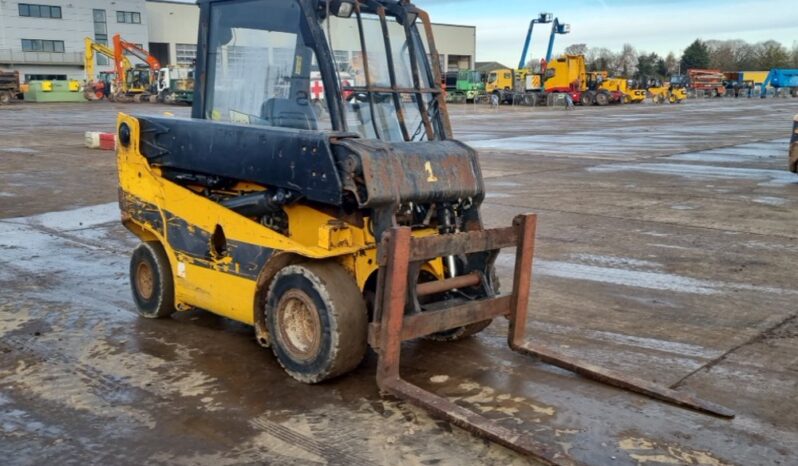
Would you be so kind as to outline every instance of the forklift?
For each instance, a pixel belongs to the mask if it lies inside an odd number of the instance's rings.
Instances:
[[[270,348],[288,375],[302,382],[316,384],[356,369],[370,346],[378,355],[376,383],[384,393],[404,399],[451,423],[548,464],[559,464],[568,458],[526,433],[507,428],[402,379],[400,372],[401,342],[419,338],[447,341],[464,339],[485,329],[493,319],[508,318],[510,348],[594,379],[675,404],[723,417],[734,416],[725,408],[681,392],[596,366],[525,341],[537,216],[521,214],[507,228],[485,229],[479,212],[486,194],[477,151],[453,138],[442,84],[440,64],[428,14],[406,0],[200,0],[196,93],[190,119],[120,114],[117,120],[119,197],[123,225],[142,240],[130,259],[132,296],[142,317],[165,318],[176,312],[199,308],[253,326],[258,344]],[[512,291],[501,295],[495,269],[496,256],[503,247],[517,250]],[[351,79],[342,80],[333,52],[345,44],[357,44]],[[310,92],[312,73],[323,80],[325,112],[315,112]]]

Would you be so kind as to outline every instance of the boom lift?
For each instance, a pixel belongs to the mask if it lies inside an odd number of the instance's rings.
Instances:
[[[500,103],[514,104],[535,105],[542,102],[542,74],[534,72],[527,64],[526,60],[532,41],[534,24],[549,24],[554,16],[550,13],[540,13],[538,17],[530,21],[528,30],[517,69],[502,69],[494,70],[489,73],[486,85],[486,93],[497,96]]]
[[[548,45],[545,60],[547,64],[552,59],[553,49],[555,39],[556,35],[560,35],[569,34],[571,30],[571,26],[567,24],[560,23],[557,17],[553,22]]]
[[[533,35],[534,25],[537,24],[547,24],[552,22],[553,15],[550,13],[540,13],[538,18],[531,20],[519,63],[518,68],[519,69],[527,68],[526,60],[531,44]]]
[[[300,382],[317,383],[349,372],[360,364],[369,345],[377,351],[377,383],[379,388],[473,432],[553,465],[567,457],[527,434],[504,427],[400,378],[401,341],[424,337],[442,341],[458,340],[485,329],[495,317],[507,317],[510,322],[509,347],[577,373],[679,405],[725,417],[734,416],[726,409],[686,394],[596,366],[524,341],[537,217],[532,214],[518,216],[508,228],[485,229],[479,212],[486,193],[476,151],[453,138],[443,90],[438,55],[428,15],[406,0],[201,0],[196,95],[190,119],[120,114],[117,121],[120,200],[123,224],[143,241],[132,254],[130,272],[134,300],[142,317],[156,318],[196,307],[254,326],[258,343],[271,348],[285,371]],[[357,44],[358,63],[352,85],[343,88],[332,57],[338,41]],[[500,249],[516,247],[515,278],[511,293],[500,295],[494,264]],[[326,113],[314,112],[309,98],[312,68],[315,62],[324,82]],[[345,28],[325,28],[332,20],[345,22]],[[267,53],[278,46],[287,53]]]
[[[766,98],[767,94],[767,87],[772,85],[776,90],[776,96],[780,93],[781,89],[786,89],[792,97],[798,97],[798,69],[787,69],[773,68],[769,73],[764,81],[761,85],[761,89],[760,94],[761,98]]]

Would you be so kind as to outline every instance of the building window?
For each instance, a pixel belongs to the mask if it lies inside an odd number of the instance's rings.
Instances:
[[[95,42],[99,44],[108,45],[107,28],[106,11],[102,9],[93,9],[93,17],[95,36]],[[108,58],[100,54],[96,54],[96,61],[98,66],[104,66],[109,64]]]
[[[179,65],[193,65],[195,61],[197,52],[197,48],[196,44],[176,44],[176,63]]]
[[[28,17],[62,19],[62,14],[61,7],[55,6],[32,4],[21,3],[18,5],[19,11],[19,16]]]
[[[23,39],[21,39],[23,52],[45,52],[64,53],[64,41],[56,40]]]
[[[61,74],[25,74],[25,82],[35,81],[54,80],[61,80],[63,81],[67,80],[67,75]]]
[[[117,11],[117,22],[120,23],[137,24],[141,24],[141,17],[140,13],[136,12]]]

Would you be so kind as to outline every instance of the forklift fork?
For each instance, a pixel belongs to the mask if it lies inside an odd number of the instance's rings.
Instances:
[[[516,216],[512,227],[419,238],[412,237],[410,227],[395,227],[385,234],[379,259],[381,268],[377,296],[378,309],[376,318],[369,331],[369,342],[378,352],[377,384],[381,390],[417,406],[466,430],[548,464],[574,463],[561,453],[521,432],[501,426],[483,416],[403,380],[400,375],[400,351],[402,342],[502,316],[509,318],[508,344],[512,350],[535,357],[546,363],[560,367],[598,381],[682,407],[725,418],[734,418],[734,413],[724,407],[669,388],[592,365],[585,361],[561,354],[541,346],[524,342],[528,303],[531,284],[536,224],[536,214]],[[409,265],[452,255],[497,250],[516,246],[516,259],[512,294],[455,305],[447,308],[405,316]],[[434,282],[435,292],[473,285],[474,277],[464,276]]]

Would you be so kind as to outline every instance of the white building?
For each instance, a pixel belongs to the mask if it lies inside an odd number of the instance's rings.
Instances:
[[[89,37],[104,43],[110,41],[113,34],[120,33],[125,40],[138,44],[148,44],[147,16],[144,0],[34,0],[28,1],[0,0],[0,70],[19,70],[21,79],[84,79],[83,61],[84,51],[84,38]],[[111,68],[103,56],[98,59],[101,69]]]
[[[99,42],[108,44],[114,34],[119,33],[126,41],[142,45],[163,64],[191,64],[194,59],[198,32],[199,8],[194,4],[163,0],[0,0],[0,70],[18,70],[22,79],[85,79],[85,73],[83,68],[84,38],[89,37]],[[433,29],[442,64],[445,70],[469,69],[475,65],[476,41],[476,27],[434,23]],[[336,45],[335,54],[339,62],[351,60],[357,48],[357,43]],[[111,70],[112,66],[103,56],[97,56],[97,71]]]

